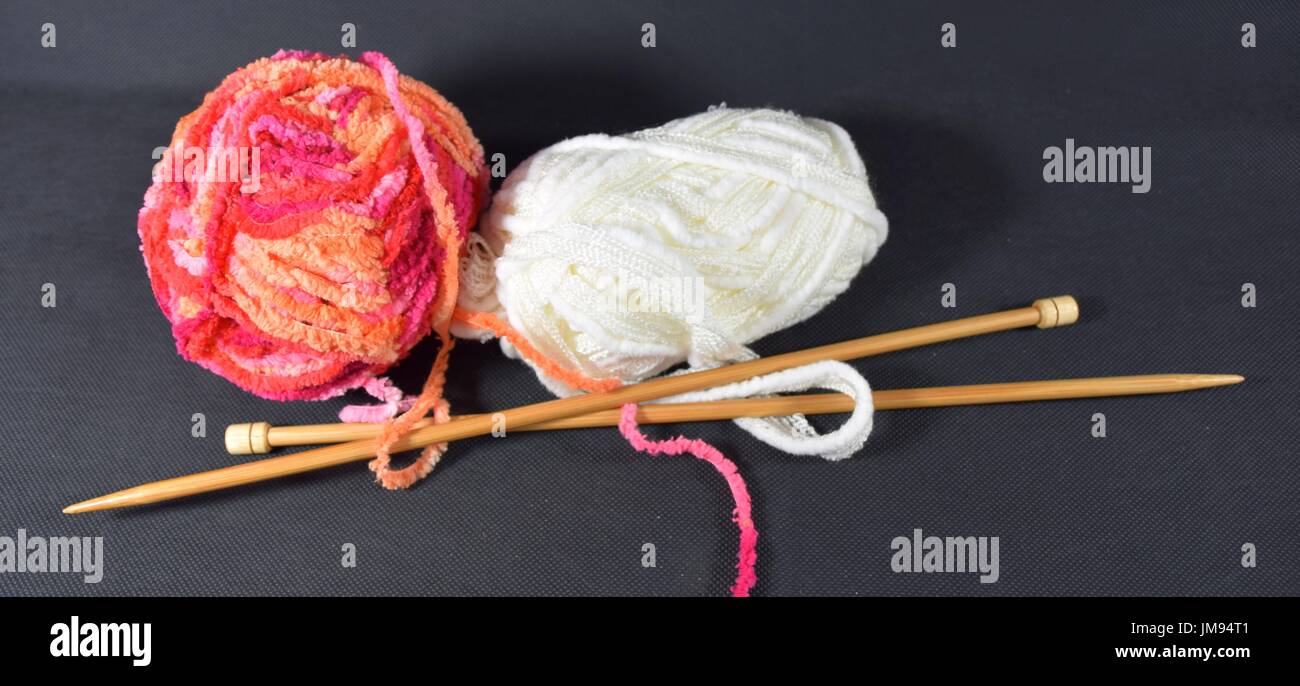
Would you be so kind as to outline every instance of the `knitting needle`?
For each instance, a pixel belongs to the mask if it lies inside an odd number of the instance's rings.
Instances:
[[[393,453],[489,433],[502,426],[514,431],[532,424],[595,412],[732,383],[824,360],[848,360],[972,336],[1032,326],[1049,328],[1071,324],[1078,318],[1078,304],[1070,295],[1037,300],[1030,306],[891,332],[680,375],[661,377],[604,393],[580,395],[518,407],[500,413],[476,415],[411,431],[392,447]],[[377,451],[376,439],[364,439],[145,484],[71,505],[63,512],[74,513],[152,503],[247,484],[370,458]]]
[[[1028,401],[1180,392],[1238,383],[1244,380],[1242,376],[1215,374],[1164,374],[1039,381],[878,391],[873,394],[876,409],[885,410],[1021,402]],[[708,421],[749,416],[782,416],[799,412],[805,414],[823,414],[853,411],[853,398],[837,393],[811,395],[643,406],[639,408],[638,421],[645,424]],[[158,501],[154,488],[167,482],[156,482],[70,506],[63,511],[70,514]],[[538,423],[518,428],[523,431],[615,426],[620,418],[619,410],[603,410],[591,414]],[[354,425],[359,429],[375,433],[377,425]],[[338,425],[317,425],[334,431]],[[169,480],[174,482],[192,477]]]
[[[1166,393],[1182,392],[1238,383],[1244,380],[1243,376],[1215,374],[1160,374],[1035,381],[940,387],[879,390],[872,393],[875,410],[890,410]],[[649,404],[639,407],[638,422],[643,424],[689,423],[752,417],[787,416],[793,414],[815,415],[852,412],[856,400],[841,393],[816,394],[687,403]],[[232,454],[265,453],[276,447],[337,443],[376,438],[384,425],[380,423],[339,423],[274,427],[264,423],[231,425],[227,432],[227,446]],[[616,426],[620,420],[621,409],[612,409],[520,427],[519,431],[539,431]],[[415,429],[433,424],[431,417],[416,423]]]

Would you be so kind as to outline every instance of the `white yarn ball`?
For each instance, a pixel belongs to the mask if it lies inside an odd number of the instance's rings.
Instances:
[[[846,132],[833,123],[768,109],[728,109],[724,107],[623,136],[591,135],[567,140],[537,153],[507,177],[480,226],[480,237],[465,265],[460,307],[499,314],[548,358],[594,379],[613,377],[632,384],[685,361],[696,367],[712,366],[752,356],[744,346],[758,338],[811,317],[841,293],[887,238],[887,221],[874,202],[863,162]],[[554,393],[569,394],[573,389],[538,374]]]

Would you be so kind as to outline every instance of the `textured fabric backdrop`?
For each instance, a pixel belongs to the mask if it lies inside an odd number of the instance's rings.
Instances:
[[[811,321],[758,342],[765,355],[1022,304],[1064,292],[1081,298],[1082,322],[1068,329],[1010,332],[855,362],[876,388],[1175,371],[1244,373],[1247,384],[1191,394],[881,413],[866,451],[838,465],[776,453],[729,424],[646,427],[652,437],[681,432],[711,440],[740,466],[755,496],[761,594],[1295,594],[1300,588],[1297,428],[1297,171],[1300,167],[1300,11],[1291,3],[1077,3],[1074,9],[1018,3],[276,3],[257,0],[215,3],[6,3],[0,14],[0,389],[0,534],[104,536],[105,580],[92,586],[71,574],[0,574],[0,594],[724,594],[733,576],[736,535],[724,482],[698,460],[637,457],[613,430],[517,435],[458,443],[431,477],[408,492],[384,492],[361,464],[135,510],[63,517],[62,505],[142,482],[230,464],[220,437],[226,423],[261,419],[282,424],[329,421],[346,401],[282,404],[257,399],[179,357],[149,289],[134,227],[157,147],[227,72],[285,46],[342,53],[340,25],[356,24],[358,48],[384,51],[403,72],[430,83],[461,107],[490,154],[502,152],[513,167],[537,149],[575,134],[630,131],[720,104],[785,108],[839,122],[855,137],[891,226],[889,241],[844,296]],[[491,346],[466,343],[455,351],[448,393],[458,412],[495,409],[547,398],[530,372]],[[981,585],[972,574],[893,574],[890,541],[920,527],[927,535],[1000,537],[1000,581]],[[1070,138],[1082,145],[1151,146],[1151,192],[1136,195],[1124,184],[1045,184],[1042,152]],[[395,375],[415,390],[433,354],[426,344]],[[1242,23],[1257,25],[1258,48],[1241,47]],[[42,23],[56,24],[57,48],[41,48]],[[957,48],[940,47],[943,23],[957,25]],[[57,308],[41,307],[42,284],[57,285]],[[1244,542],[1258,547],[1258,567],[1240,565]],[[357,546],[357,567],[340,566],[342,544]],[[208,437],[191,437],[191,416],[205,414]],[[641,47],[643,23],[655,23],[657,47]],[[956,285],[957,308],[941,307],[943,284]],[[1243,308],[1241,288],[1255,283],[1259,306]],[[1095,412],[1106,414],[1107,437],[1090,436]],[[656,545],[657,567],[641,566],[643,543]]]

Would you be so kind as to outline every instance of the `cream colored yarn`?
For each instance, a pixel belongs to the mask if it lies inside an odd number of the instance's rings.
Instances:
[[[567,140],[537,153],[513,172],[498,192],[463,265],[460,307],[470,311],[490,311],[505,319],[547,358],[592,378],[616,378],[632,384],[686,361],[694,369],[752,357],[745,344],[811,317],[842,292],[887,238],[887,220],[875,205],[863,162],[846,132],[833,123],[774,110],[718,108],[624,136],[592,135]],[[792,440],[814,435],[801,417],[780,423]],[[818,444],[817,454],[842,456],[862,445],[854,437],[838,447]],[[831,385],[864,389],[867,385],[848,366],[837,371],[858,378]],[[572,389],[539,373],[542,382],[556,394],[570,394]],[[866,432],[870,429],[870,398],[867,390]],[[458,333],[482,338],[481,332],[462,329]]]

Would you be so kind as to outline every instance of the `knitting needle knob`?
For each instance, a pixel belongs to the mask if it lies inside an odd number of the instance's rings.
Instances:
[[[266,422],[230,424],[225,431],[225,443],[228,453],[234,455],[261,454],[270,452],[272,445],[270,438],[271,425]]]
[[[1074,324],[1079,318],[1079,307],[1077,302],[1073,297],[1066,295],[1036,300],[1032,306],[1038,310],[1040,318],[1036,328],[1050,328]]]

